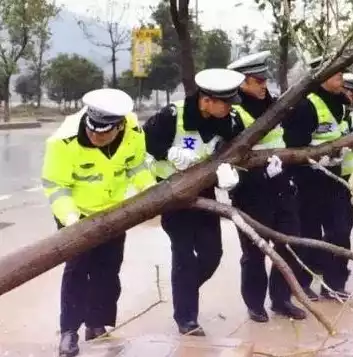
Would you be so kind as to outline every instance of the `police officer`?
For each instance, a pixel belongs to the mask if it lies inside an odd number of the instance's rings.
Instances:
[[[353,74],[348,72],[343,73],[343,92],[348,99],[349,104],[344,107],[345,111],[344,118],[340,125],[341,132],[345,135],[351,133],[353,130],[352,122],[352,118],[353,112],[352,113],[353,105]],[[353,154],[352,150],[347,148],[343,148],[342,153],[341,175],[348,181],[353,172]]]
[[[294,235],[298,235],[300,230],[294,184],[286,171],[282,169],[282,162],[278,157],[274,156],[269,159],[269,164],[264,168],[256,168],[240,174],[240,182],[231,194],[234,206],[238,207],[263,224],[283,233]],[[242,125],[242,129],[249,127],[271,106],[274,101],[267,88],[268,59],[271,51],[263,51],[240,58],[227,67],[245,74],[246,78],[240,87],[239,94],[242,102],[235,106],[238,118]],[[267,322],[269,318],[264,306],[268,282],[265,264],[265,256],[257,246],[252,243],[244,233],[238,232],[243,253],[241,259],[241,290],[244,301],[248,308],[248,312],[251,319],[257,322]],[[269,292],[272,303],[272,310],[277,313],[288,317],[300,320],[306,318],[306,313],[291,302],[291,289],[280,272],[276,267],[272,265],[269,281]],[[252,150],[284,148],[283,129],[279,125],[272,130],[255,145]],[[295,272],[300,269],[284,245],[275,242],[275,249],[292,267]]]
[[[351,107],[353,102],[353,73],[347,72],[345,73],[343,73],[343,90],[350,102],[349,107]]]
[[[208,69],[198,73],[195,78],[198,89],[197,93],[182,100],[166,106],[148,120],[144,126],[148,153],[153,156],[154,160],[152,166],[158,180],[166,179],[175,172],[184,170],[210,156],[214,151],[221,139],[230,140],[238,131],[230,113],[232,104],[236,97],[238,87],[245,77],[241,74],[224,69]],[[161,217],[161,225],[170,238],[172,254],[172,287],[174,311],[174,318],[181,334],[190,334],[198,336],[205,336],[204,331],[198,322],[199,302],[199,289],[214,273],[220,262],[222,254],[220,219],[217,215],[212,213],[187,209],[181,209],[170,212],[163,213]],[[230,187],[235,185],[238,181],[237,173],[228,167],[228,182]],[[214,186],[202,191],[200,196],[215,199]]]
[[[347,127],[347,132],[349,133],[353,132],[352,118],[353,112],[352,113],[353,107],[353,73],[347,72],[343,74],[343,91],[348,98],[349,102],[348,108],[345,120]],[[349,186],[350,186],[351,196],[353,196],[353,154],[352,150],[347,150],[344,156],[342,164],[342,174],[344,178],[348,180]],[[353,198],[351,198],[351,203],[353,206]],[[353,216],[353,211],[352,214]]]
[[[85,217],[111,207],[156,183],[155,179],[145,165],[146,152],[144,134],[138,124],[136,116],[132,113],[133,101],[125,92],[113,89],[100,89],[86,93],[83,98],[84,108],[79,112],[68,117],[52,136],[47,140],[42,175],[44,190],[50,202],[52,211],[59,229],[75,223]],[[114,326],[116,321],[117,303],[121,290],[119,273],[123,258],[125,233],[118,237],[79,255],[66,263],[62,279],[61,298],[61,314],[60,318],[61,336],[59,354],[63,357],[72,357],[79,353],[77,332],[82,322],[86,324],[86,340],[90,340],[106,333],[105,326]]]
[[[293,171],[299,188],[301,227],[301,236],[322,239],[328,242],[350,249],[350,234],[353,217],[351,212],[349,192],[344,186],[326,175],[322,172],[307,165],[294,167]],[[296,106],[287,120],[282,123],[285,129],[284,139],[288,147],[314,146],[335,140],[344,135],[345,106],[350,103],[342,92],[343,80],[340,71],[320,85]],[[322,274],[325,283],[340,294],[342,298],[346,298],[345,284],[348,278],[347,259],[330,253],[304,249],[302,257],[305,263],[315,272]],[[342,157],[331,158],[325,156],[318,162],[337,175],[341,174],[341,167]],[[318,296],[310,287],[313,277],[309,274],[303,271],[302,284],[308,295],[313,300],[318,300]],[[322,62],[322,56],[311,61],[310,65],[312,69],[316,69]],[[331,299],[331,293],[322,287],[320,296]],[[324,231],[324,236],[322,236],[322,227]]]

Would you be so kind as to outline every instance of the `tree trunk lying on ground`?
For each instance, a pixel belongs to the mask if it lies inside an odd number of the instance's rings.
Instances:
[[[243,163],[247,153],[267,132],[278,124],[286,114],[291,106],[295,105],[314,85],[323,81],[331,75],[353,63],[353,55],[344,59],[342,58],[328,68],[321,71],[318,75],[305,77],[280,97],[278,101],[251,126],[237,137],[218,154],[208,160],[189,169],[182,173],[178,173],[157,185],[112,209],[99,213],[72,226],[63,229],[48,237],[5,257],[0,260],[0,295],[9,291],[71,258],[78,254],[116,237],[123,232],[132,227],[156,216],[165,211],[188,206],[197,198],[199,192],[214,183],[216,179],[215,171],[221,162],[231,162],[235,164]],[[322,150],[320,147],[315,150]]]

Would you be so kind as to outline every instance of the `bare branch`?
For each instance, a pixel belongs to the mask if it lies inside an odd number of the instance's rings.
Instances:
[[[290,9],[289,0],[284,0],[283,6],[284,8],[284,13],[288,20],[288,26],[291,37],[294,41],[297,52],[301,58],[304,64],[307,66],[307,62],[298,36],[292,24],[292,22],[290,16]]]
[[[179,30],[179,25],[180,21],[179,20],[177,4],[177,0],[170,0],[170,11],[173,23],[175,28],[178,33]]]
[[[326,155],[337,156],[343,147],[353,148],[353,134],[349,134],[334,141],[313,147],[307,147],[296,149],[284,149],[262,150],[254,150],[249,152],[239,160],[236,158],[230,158],[227,162],[234,164],[247,169],[255,167],[264,166],[271,155],[278,155],[285,164],[306,164],[309,158],[316,159],[320,158]]]
[[[248,224],[252,227],[262,236],[280,243],[298,246],[303,246],[308,248],[317,249],[333,253],[351,260],[353,260],[353,251],[326,242],[304,237],[300,237],[284,234],[276,231],[262,224],[254,219],[244,212],[237,208],[234,208],[244,220]],[[208,199],[198,198],[195,203],[193,203],[192,207],[203,209],[215,210],[218,214],[226,218],[229,218],[229,206],[223,205],[222,207],[218,205],[218,202]]]
[[[347,182],[342,178],[334,174],[323,166],[319,164],[319,163],[312,159],[308,159],[308,161],[312,166],[314,168],[321,171],[334,180],[340,183],[350,191],[350,188]]]
[[[330,320],[320,311],[316,307],[310,300],[301,287],[294,275],[292,270],[289,266],[277,252],[262,238],[259,235],[254,228],[245,222],[245,221],[236,209],[231,206],[220,203],[214,200],[199,197],[191,207],[196,208],[216,213],[233,221],[239,229],[243,231],[258,248],[265,254],[269,256],[276,267],[280,270],[291,289],[293,294],[316,318],[327,330],[332,336],[335,332]]]
[[[335,22],[335,25],[337,34],[341,33],[340,32],[339,19],[339,10],[337,0],[336,3],[336,9],[335,7],[330,0],[327,0],[328,4],[328,7],[331,8],[332,14],[333,14],[333,18]]]
[[[345,50],[350,43],[353,39],[353,29],[352,29],[341,46],[333,57],[331,58],[326,67],[328,67],[332,64],[339,58],[342,56]]]
[[[127,320],[121,323],[108,332],[105,333],[94,340],[90,341],[93,342],[105,340],[109,340],[113,337],[110,336],[111,333],[115,332],[125,326],[138,319],[149,312],[153,309],[158,306],[162,303],[166,302],[163,298],[160,283],[160,267],[159,265],[155,265],[156,273],[156,285],[158,296],[158,300],[153,303],[139,313],[133,316]]]

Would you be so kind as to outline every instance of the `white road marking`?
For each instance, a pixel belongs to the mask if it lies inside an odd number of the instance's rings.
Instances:
[[[39,186],[35,187],[23,190],[26,192],[34,192],[38,191],[42,189],[42,186]]]
[[[0,201],[6,200],[11,198],[16,195],[21,193],[22,192],[36,192],[42,190],[42,186],[34,186],[36,187],[29,188],[19,192],[16,192],[13,194],[0,195]]]

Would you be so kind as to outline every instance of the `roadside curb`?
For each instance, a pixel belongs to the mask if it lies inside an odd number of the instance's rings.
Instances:
[[[38,121],[25,121],[21,122],[19,121],[15,121],[17,122],[1,123],[0,124],[0,130],[20,129],[38,128],[42,126],[42,124]]]

